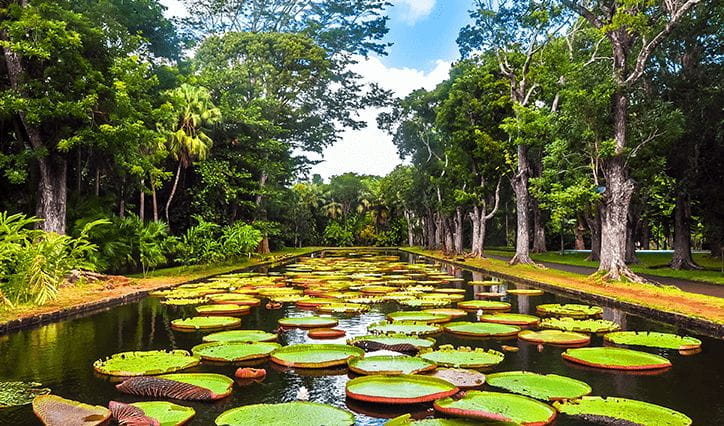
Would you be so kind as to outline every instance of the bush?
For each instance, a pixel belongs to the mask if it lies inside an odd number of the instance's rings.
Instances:
[[[237,222],[225,227],[209,222],[198,216],[194,216],[198,224],[189,228],[177,246],[177,262],[187,265],[201,263],[214,263],[232,260],[247,256],[255,251],[262,239],[262,233],[252,226],[242,222]]]
[[[354,241],[354,234],[352,230],[336,221],[330,221],[326,227],[323,234],[326,245],[342,247],[352,246]]]

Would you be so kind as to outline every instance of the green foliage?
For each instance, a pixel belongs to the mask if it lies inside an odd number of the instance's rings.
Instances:
[[[194,216],[198,224],[189,228],[179,242],[176,251],[177,256],[176,261],[185,265],[214,263],[237,259],[251,254],[258,246],[262,239],[262,232],[250,225],[240,222],[224,227],[212,222],[208,222],[199,216]]]
[[[324,230],[323,237],[326,244],[341,247],[352,246],[354,241],[354,233],[349,228],[348,224],[343,224],[337,221],[330,221]]]

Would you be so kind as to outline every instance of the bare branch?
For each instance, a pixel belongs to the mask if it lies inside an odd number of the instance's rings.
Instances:
[[[488,214],[482,213],[485,215],[484,218],[486,221],[490,219],[494,216],[498,209],[499,208],[499,204],[500,196],[499,197],[501,183],[502,179],[502,175],[498,180],[495,193],[495,201],[493,210]]]
[[[562,3],[573,10],[577,13],[585,18],[590,24],[599,29],[603,27],[603,23],[589,10],[573,1],[567,0],[562,0]]]

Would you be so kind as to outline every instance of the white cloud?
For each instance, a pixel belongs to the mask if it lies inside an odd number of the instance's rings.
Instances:
[[[402,13],[401,16],[402,20],[411,25],[413,25],[421,19],[425,18],[431,13],[435,6],[436,0],[395,0],[393,2],[396,8],[400,8]]]
[[[361,174],[385,175],[401,163],[391,136],[384,131],[377,129],[376,117],[383,110],[375,108],[369,108],[360,112],[360,118],[367,123],[367,127],[356,131],[348,130],[343,133],[340,141],[324,150],[323,162],[312,167],[311,173],[317,173],[326,178],[348,172],[355,172]],[[371,57],[356,65],[353,69],[369,82],[377,82],[382,87],[392,91],[397,97],[403,97],[420,87],[430,90],[447,78],[451,64],[442,60],[437,60],[433,69],[429,72],[411,68],[386,67],[378,57]]]
[[[165,15],[167,18],[180,17],[185,17],[189,15],[188,11],[184,4],[179,0],[160,0],[161,4],[167,7]]]

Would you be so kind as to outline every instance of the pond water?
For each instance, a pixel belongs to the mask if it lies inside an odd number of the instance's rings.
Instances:
[[[119,393],[108,378],[95,374],[92,367],[94,361],[118,352],[159,349],[189,349],[201,342],[202,333],[184,333],[172,331],[169,325],[171,320],[191,315],[192,309],[161,305],[158,299],[150,298],[82,318],[68,320],[0,337],[0,381],[37,381],[51,388],[54,394],[87,403],[107,406],[108,401],[136,402],[144,399]],[[587,382],[593,389],[592,395],[625,397],[654,403],[680,411],[693,419],[695,424],[710,425],[724,424],[724,376],[722,367],[724,341],[698,336],[703,342],[703,352],[692,356],[683,356],[674,351],[648,349],[670,359],[674,367],[656,374],[639,374],[582,367],[563,360],[560,354],[566,349],[546,345],[541,352],[537,345],[515,340],[470,340],[443,334],[434,337],[438,343],[500,349],[501,344],[517,345],[520,351],[506,354],[505,360],[491,371],[523,370],[564,375]],[[380,405],[358,403],[345,398],[345,384],[354,374],[343,368],[331,370],[303,370],[285,369],[267,361],[263,366],[269,373],[263,382],[235,388],[231,396],[213,403],[183,401],[179,404],[193,407],[197,412],[190,425],[209,425],[223,411],[243,405],[295,401],[301,396],[311,401],[329,404],[354,411],[359,425],[380,425],[388,418],[408,412],[433,415],[429,405],[390,409]],[[366,325],[386,319],[384,314],[401,309],[395,302],[373,306],[369,312],[359,315],[338,315],[339,327],[347,331],[347,338],[367,334]],[[274,331],[279,318],[309,313],[289,304],[278,310],[267,310],[263,304],[242,318],[242,328]],[[642,330],[687,333],[670,325],[653,321],[604,306],[603,317],[617,322],[626,330]],[[546,291],[543,296],[508,296],[501,299],[514,305],[511,312],[535,314],[536,305],[546,303],[581,303]],[[30,406],[0,409],[0,425],[39,425]],[[440,269],[467,281],[448,286],[465,289],[467,300],[475,299],[475,292],[486,291],[490,287],[469,286],[467,280],[485,280],[484,275],[441,265]],[[304,330],[288,330],[279,335],[281,345],[322,341],[309,339]],[[212,372],[233,376],[236,366],[203,365],[188,371]],[[560,415],[554,425],[584,424],[579,420]],[[492,291],[516,288],[515,284],[504,282]],[[400,257],[411,262],[425,262],[403,252]],[[602,346],[602,338],[594,336],[590,346]],[[343,339],[324,341],[324,343],[345,343]],[[283,272],[281,267],[272,271]]]

